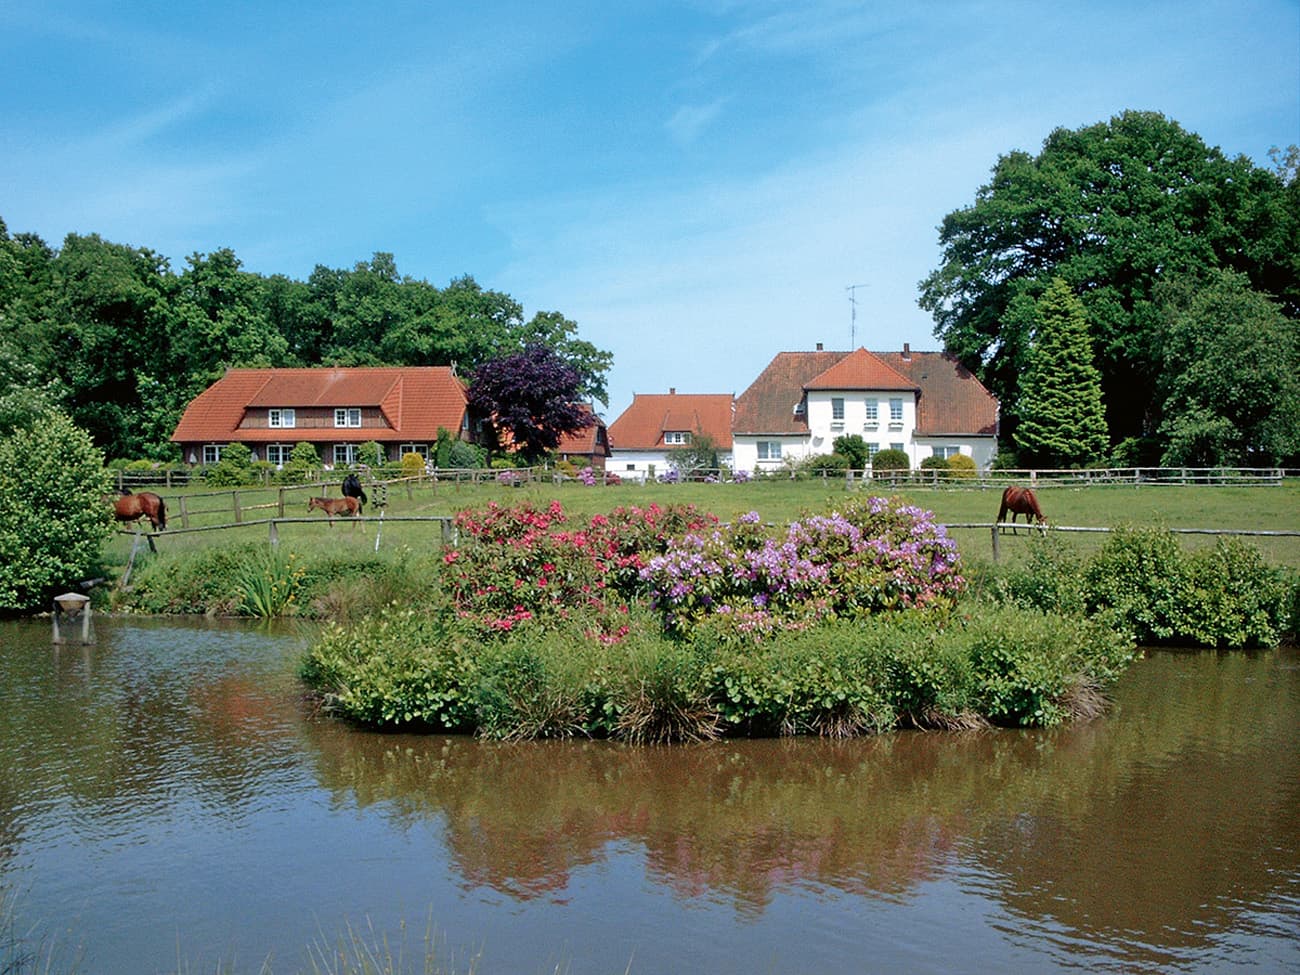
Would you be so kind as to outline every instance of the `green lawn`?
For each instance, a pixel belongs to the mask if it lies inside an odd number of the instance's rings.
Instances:
[[[771,480],[746,484],[628,484],[600,489],[576,483],[533,483],[515,489],[495,483],[394,485],[388,489],[386,516],[447,516],[489,503],[545,505],[558,498],[571,518],[583,519],[621,505],[693,504],[729,521],[753,509],[770,523],[783,524],[808,511],[827,511],[846,496],[844,482]],[[1120,524],[1160,524],[1172,528],[1300,531],[1300,480],[1291,479],[1279,485],[1242,487],[1153,485],[1044,486],[1037,492],[1048,521],[1061,526],[1111,527]],[[440,527],[435,523],[379,522],[374,497],[362,524],[337,519],[332,529],[318,511],[307,524],[278,525],[279,543],[307,552],[344,547],[373,549],[379,532],[381,553],[405,546],[418,550],[440,544]],[[1000,487],[981,488],[902,488],[892,493],[932,512],[942,524],[992,523],[999,507]],[[192,527],[230,523],[235,517],[231,494],[217,497],[206,491],[164,490],[170,530],[182,528],[182,497]],[[267,541],[268,525],[254,524],[232,529],[187,534],[169,531],[156,541],[160,553],[241,541]],[[241,489],[237,496],[245,522],[278,515],[279,489]],[[1300,567],[1300,537],[1249,538],[1271,562]],[[966,559],[979,561],[991,558],[990,530],[955,528],[951,532]],[[284,515],[307,518],[306,498],[320,489],[291,488],[284,491]],[[105,551],[109,569],[124,567],[133,542],[129,535],[116,535]],[[1002,536],[1001,558],[1013,561],[1024,548],[1024,531],[1018,537]],[[1068,535],[1082,551],[1102,545],[1104,534]],[[1213,536],[1181,536],[1187,546],[1213,544]],[[336,484],[328,493],[338,496]]]

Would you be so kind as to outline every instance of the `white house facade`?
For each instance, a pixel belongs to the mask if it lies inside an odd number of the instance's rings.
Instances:
[[[731,428],[734,397],[730,394],[678,394],[674,388],[666,394],[634,394],[633,402],[609,427],[610,458],[606,469],[625,478],[642,479],[663,475],[672,467],[671,451],[689,446],[700,436],[707,436],[717,452],[720,466],[732,466],[732,439]]]
[[[813,456],[833,453],[833,442],[840,436],[857,434],[866,442],[869,456],[885,449],[902,450],[915,468],[928,456],[970,455],[980,470],[990,467],[997,451],[998,401],[951,356],[933,352],[914,352],[906,345],[901,353],[873,353],[861,348],[852,352],[781,352],[737,400],[732,435],[734,469],[771,472]]]

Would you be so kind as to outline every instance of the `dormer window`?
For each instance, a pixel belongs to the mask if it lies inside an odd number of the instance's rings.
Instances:
[[[292,409],[275,408],[268,410],[268,423],[270,428],[294,428],[296,425],[296,411]]]
[[[664,434],[664,443],[667,445],[688,445],[691,441],[691,434],[686,431],[666,431]]]
[[[337,428],[359,428],[361,425],[361,410],[358,408],[337,408],[334,412],[334,426]]]
[[[803,416],[806,412],[805,400],[800,400],[793,406],[793,414],[796,416]]]

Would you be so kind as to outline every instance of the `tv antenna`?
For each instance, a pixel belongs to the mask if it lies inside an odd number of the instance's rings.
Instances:
[[[856,350],[856,297],[855,293],[856,289],[869,286],[865,284],[856,284],[851,286],[847,286],[846,290],[849,294],[849,300],[851,308],[851,315],[850,350]]]

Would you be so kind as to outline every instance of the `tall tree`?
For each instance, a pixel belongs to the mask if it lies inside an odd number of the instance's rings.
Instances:
[[[1159,368],[1157,336],[1162,315],[1152,296],[1156,283],[1168,275],[1224,267],[1245,273],[1256,288],[1279,295],[1291,278],[1300,225],[1288,209],[1281,177],[1242,158],[1231,159],[1158,113],[1129,111],[1102,123],[1075,130],[1055,129],[1036,157],[1017,150],[999,158],[989,183],[978,190],[974,204],[946,215],[939,231],[944,263],[921,283],[920,306],[934,314],[936,335],[1008,405],[1003,429],[1014,433],[1018,382],[1026,367],[1038,298],[1052,277],[1061,277],[1084,302],[1105,398],[1109,430],[1115,439],[1152,433],[1155,421],[1153,393]]]
[[[1094,365],[1083,304],[1063,280],[1055,277],[1036,304],[1037,324],[1032,334],[1027,370],[1020,384],[1019,423],[1014,437],[1022,453],[1021,461],[1040,466],[1063,467],[1085,465],[1104,456],[1108,443],[1099,372]]]
[[[1205,466],[1291,463],[1300,460],[1300,324],[1282,314],[1280,306],[1255,292],[1243,275],[1218,270],[1207,277],[1172,281],[1161,289],[1167,316],[1162,329],[1163,367],[1158,389],[1163,415],[1160,431],[1168,443],[1161,462],[1171,465]]]
[[[556,449],[563,434],[584,429],[594,422],[594,416],[579,405],[579,375],[552,348],[540,345],[530,345],[520,352],[487,362],[479,367],[469,388],[469,405],[508,438],[509,445],[531,462]]]
[[[607,375],[613,361],[612,353],[597,348],[593,343],[577,338],[577,324],[556,311],[537,312],[523,329],[523,344],[542,344],[551,347],[579,374],[579,394],[608,406]]]

